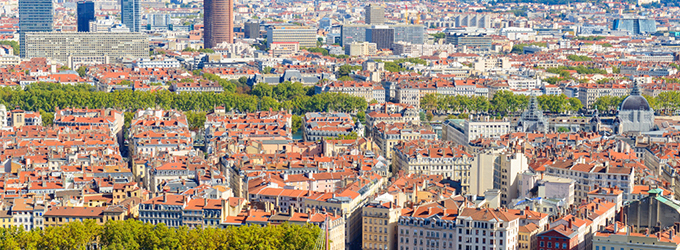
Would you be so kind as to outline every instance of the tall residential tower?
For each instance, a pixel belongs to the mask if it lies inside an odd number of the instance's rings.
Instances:
[[[233,0],[204,0],[204,48],[211,48],[223,42],[232,43],[234,38],[233,27],[234,14],[233,9],[234,4]]]
[[[50,32],[53,28],[53,19],[54,13],[52,0],[19,0],[19,15],[20,37],[20,53],[21,57],[25,57],[25,32]]]

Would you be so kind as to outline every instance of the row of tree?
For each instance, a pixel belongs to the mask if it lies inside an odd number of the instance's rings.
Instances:
[[[324,93],[315,95],[312,88],[304,87],[299,83],[283,83],[277,86],[259,85],[252,91],[253,95],[229,92],[217,93],[208,92],[200,93],[176,93],[164,90],[151,92],[125,90],[112,92],[101,92],[89,85],[63,85],[56,83],[35,83],[22,90],[18,88],[0,88],[0,103],[6,105],[8,109],[17,108],[30,111],[39,111],[43,116],[43,124],[47,125],[51,124],[55,107],[90,108],[114,108],[125,111],[150,108],[173,109],[196,112],[191,114],[191,127],[200,128],[205,120],[204,114],[217,106],[223,106],[228,110],[232,109],[247,112],[254,112],[258,110],[278,110],[282,109],[298,114],[309,112],[330,111],[353,113],[365,110],[368,105],[363,98],[340,93]]]
[[[216,93],[209,92],[193,93],[176,93],[164,90],[151,92],[124,90],[126,91],[104,92],[97,91],[90,85],[79,85],[73,86],[54,83],[37,83],[29,86],[24,90],[16,88],[0,88],[0,103],[6,105],[10,109],[18,108],[31,111],[53,112],[55,107],[92,108],[115,108],[125,111],[150,108],[175,109],[185,111],[210,111],[217,106],[224,106],[227,110],[231,109],[250,112],[272,109],[276,110],[283,109],[298,114],[309,112],[332,111],[354,113],[365,110],[368,103],[363,98],[340,93],[324,93],[316,95],[308,88],[300,88],[299,83],[293,84],[283,84],[270,90],[263,87],[253,91],[254,95],[242,94],[230,92]]]
[[[428,111],[442,113],[446,112],[463,113],[469,113],[492,112],[498,115],[504,116],[510,113],[515,113],[523,111],[529,105],[530,96],[525,95],[515,94],[511,91],[503,90],[494,94],[493,98],[489,99],[481,96],[473,96],[471,97],[459,95],[454,96],[450,95],[444,95],[428,94],[421,99],[421,107]],[[555,113],[575,112],[579,110],[583,107],[580,101],[576,98],[569,98],[564,95],[543,95],[537,97],[538,103],[543,110]]]
[[[676,91],[668,91],[660,93],[655,97],[643,95],[650,105],[656,112],[658,114],[670,115],[680,111],[680,92]],[[602,96],[597,99],[593,105],[595,107],[602,112],[607,112],[612,113],[616,111],[620,106],[623,101],[627,96],[616,97],[614,96]]]
[[[170,228],[163,224],[154,225],[134,220],[116,221],[109,221],[103,226],[98,225],[92,220],[85,220],[84,222],[76,221],[57,227],[48,227],[43,230],[35,229],[28,231],[15,227],[8,229],[0,228],[0,249],[125,249],[129,250],[140,249],[283,249],[313,249],[319,244],[324,244],[319,238],[322,232],[319,227],[309,224],[303,226],[286,223],[276,226],[269,225],[264,227],[255,225],[238,227],[229,227],[224,229],[214,228],[202,228],[190,229],[186,227]]]

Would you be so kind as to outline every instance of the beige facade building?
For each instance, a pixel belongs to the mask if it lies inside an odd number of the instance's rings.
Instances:
[[[466,152],[462,146],[448,142],[433,140],[420,140],[407,142],[403,142],[394,147],[393,167],[394,166],[393,172],[404,171],[405,174],[414,173],[428,175],[441,175],[453,181],[460,182],[461,190],[456,190],[462,194],[469,192],[470,180],[470,172],[474,157]]]
[[[298,42],[300,47],[316,47],[317,37],[316,29],[308,27],[300,26],[271,26],[267,31],[267,39],[268,47],[272,47],[272,43],[279,42]]]
[[[362,249],[368,250],[371,249],[378,249],[397,250],[397,224],[399,217],[401,214],[401,208],[396,206],[393,202],[382,203],[377,201],[369,204],[363,208],[362,216],[363,220],[362,235]]]
[[[377,51],[377,46],[375,43],[363,42],[353,42],[345,47],[345,54],[349,56],[363,56],[376,55]]]
[[[26,57],[30,58],[35,57],[42,57],[55,59],[63,63],[68,63],[72,60],[80,60],[84,58],[98,58],[103,56],[108,57],[108,61],[116,63],[121,62],[123,58],[149,58],[149,41],[148,36],[142,33],[109,33],[87,32],[70,33],[54,32],[30,32],[25,34]]]
[[[388,124],[384,123],[380,123],[375,126],[372,133],[373,139],[379,146],[381,150],[381,155],[387,159],[392,159],[394,146],[401,142],[406,141],[418,140],[420,139],[433,140],[437,139],[437,137],[430,127],[401,123]]]

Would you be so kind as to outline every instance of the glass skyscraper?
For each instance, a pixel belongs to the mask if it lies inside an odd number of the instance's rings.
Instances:
[[[25,58],[25,32],[49,32],[53,30],[53,19],[54,13],[52,0],[19,0],[19,16],[20,38],[20,56]]]
[[[77,32],[89,32],[89,24],[91,21],[95,21],[95,6],[94,2],[90,1],[82,1],[77,3],[77,25],[78,23]]]
[[[130,30],[130,32],[140,32],[141,28],[141,19],[140,4],[140,0],[121,0],[121,11],[122,23],[126,25]]]

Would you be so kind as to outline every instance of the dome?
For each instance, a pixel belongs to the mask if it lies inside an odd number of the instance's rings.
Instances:
[[[631,95],[624,99],[624,100],[621,105],[620,110],[651,110],[650,106],[648,102],[643,96],[639,95]]]

